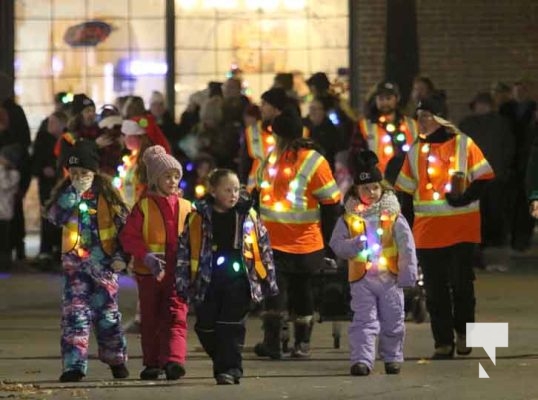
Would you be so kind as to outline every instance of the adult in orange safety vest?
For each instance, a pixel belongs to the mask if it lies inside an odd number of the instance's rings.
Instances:
[[[264,342],[257,345],[255,349],[257,355],[280,359],[280,331],[283,311],[288,309],[294,318],[295,344],[292,355],[298,357],[308,357],[314,307],[311,283],[312,274],[320,267],[325,255],[325,243],[329,242],[337,216],[340,199],[340,194],[327,161],[320,153],[314,150],[311,142],[301,137],[303,129],[300,117],[295,110],[290,109],[283,112],[272,121],[272,128],[276,143],[275,151],[271,152],[258,171],[258,183],[260,210],[261,217],[269,233],[275,261],[277,280],[281,294],[266,301],[266,312],[264,316]]]
[[[475,306],[473,260],[473,252],[476,244],[480,243],[480,216],[478,199],[486,182],[494,177],[493,170],[476,144],[442,116],[444,101],[440,96],[432,96],[421,101],[416,109],[420,132],[419,140],[409,149],[396,183],[396,188],[411,195],[413,199],[415,217],[413,229],[419,262],[423,270],[427,299],[427,305],[431,318],[431,326],[435,343],[434,359],[452,358],[455,350],[454,341],[455,335],[457,354],[466,355],[472,351],[466,344],[466,323],[475,321]]]
[[[358,127],[358,134],[352,142],[352,155],[356,155],[358,151],[362,150],[366,147],[377,155],[379,162],[379,167],[387,181],[393,184],[402,165],[405,154],[418,136],[418,130],[416,121],[406,116],[399,110],[398,105],[400,98],[399,87],[394,83],[385,81],[377,84],[371,97],[370,108],[366,117],[359,120]]]

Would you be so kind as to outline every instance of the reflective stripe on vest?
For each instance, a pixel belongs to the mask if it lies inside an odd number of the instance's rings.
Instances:
[[[98,231],[99,238],[102,249],[106,255],[110,256],[116,251],[116,244],[117,230],[113,220],[112,212],[104,196],[99,194],[97,204],[97,210],[88,210],[89,214],[96,213],[97,217]],[[77,207],[65,225],[62,230],[62,254],[76,249],[80,245],[79,218],[79,211]]]
[[[479,209],[479,202],[475,201],[464,207],[452,207],[447,203],[445,199],[434,200],[428,199],[421,199],[420,195],[421,191],[419,188],[414,195],[414,209],[415,215],[420,217],[431,216],[443,216],[464,214],[474,212]],[[455,140],[454,171],[461,171],[467,174],[468,163],[467,162],[467,154],[469,138],[465,135],[457,134],[454,139]],[[416,182],[424,182],[419,170],[419,161],[423,146],[429,146],[432,144],[421,142],[417,142],[410,150],[408,154],[411,173]],[[469,179],[467,176],[465,180],[466,186]]]
[[[164,219],[160,210],[156,202],[152,198],[144,197],[139,201],[138,205],[140,210],[143,215],[143,222],[142,231],[143,239],[150,252],[159,254],[164,256],[166,249],[166,227]],[[191,203],[184,199],[179,198],[178,205],[179,205],[178,220],[178,236],[183,232],[186,218],[191,209]],[[142,260],[134,259],[133,271],[139,274],[151,274],[150,269],[145,266]]]
[[[253,221],[244,222],[242,230],[244,230],[243,235],[242,252],[245,259],[253,261],[254,267],[259,277],[264,280],[267,276],[267,272],[263,264],[259,249],[258,236],[256,229],[257,216],[255,210],[250,210],[249,215]],[[202,216],[198,213],[192,213],[189,219],[189,233],[190,255],[190,270],[191,282],[196,278],[199,268],[199,262],[202,250]]]
[[[398,273],[398,254],[396,245],[393,239],[393,228],[397,215],[395,214],[382,214],[380,217],[379,225],[382,230],[381,241],[379,244],[381,248],[377,262],[377,267],[379,271],[387,270],[391,273],[397,275]],[[363,278],[372,265],[369,253],[373,247],[369,245],[367,250],[360,251],[356,256],[348,260],[348,278],[349,282],[355,282]],[[363,234],[368,238],[368,233],[366,229],[366,221],[358,215],[346,213],[344,217],[351,239]]]

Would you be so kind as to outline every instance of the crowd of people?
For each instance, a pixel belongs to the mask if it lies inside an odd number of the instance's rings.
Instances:
[[[294,337],[290,357],[302,359],[310,358],[315,305],[312,283],[319,270],[331,260],[345,265],[352,317],[349,329],[351,375],[366,376],[374,369],[376,336],[387,375],[400,373],[405,332],[404,288],[415,287],[420,267],[423,273],[434,343],[433,360],[469,355],[464,325],[475,320],[474,268],[507,271],[510,251],[527,251],[538,214],[538,116],[535,102],[529,98],[525,82],[494,84],[489,92],[479,92],[470,104],[471,114],[456,125],[448,117],[447,96],[426,77],[416,77],[409,105],[402,105],[398,84],[387,81],[377,83],[367,97],[363,115],[358,118],[324,73],[315,73],[306,81],[311,93],[301,98],[294,90],[294,74],[276,74],[273,86],[262,94],[258,105],[244,94],[240,73],[192,95],[177,124],[171,116],[162,93],[152,92],[148,108],[139,96],[119,97],[114,105],[97,106],[86,94],[57,93],[54,110],[42,123],[32,144],[24,113],[10,95],[0,99],[0,221],[0,268],[9,269],[13,258],[25,259],[22,202],[32,176],[37,177],[42,214],[39,265],[43,270],[59,262],[64,279],[62,302],[62,382],[80,381],[87,374],[88,338],[92,325],[96,332],[100,360],[109,365],[114,378],[127,378],[127,347],[118,304],[118,273],[130,272],[136,279],[139,297],[138,316],[143,354],[141,380],[179,379],[186,373],[188,308],[196,314],[194,330],[213,364],[213,375],[218,384],[238,384],[243,374],[241,350],[245,339],[245,321],[253,303],[262,304],[263,338],[255,347],[256,355],[274,360],[283,358],[282,331],[292,321]],[[0,94],[11,93],[9,78],[0,75]]]

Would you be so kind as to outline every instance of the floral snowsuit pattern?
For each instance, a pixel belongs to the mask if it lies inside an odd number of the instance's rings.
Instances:
[[[99,360],[111,366],[123,364],[127,359],[126,340],[121,327],[121,315],[118,309],[118,276],[113,272],[111,265],[113,261],[124,261],[128,258],[117,244],[117,237],[112,238],[116,243],[114,252],[109,255],[104,251],[98,225],[98,201],[102,201],[95,187],[80,195],[69,185],[61,194],[56,202],[48,211],[47,218],[56,225],[64,226],[73,220],[73,215],[78,215],[78,235],[75,246],[71,249],[63,249],[62,262],[63,266],[62,327],[61,347],[63,371],[79,370],[86,375],[90,327],[93,323],[99,349]],[[116,233],[124,225],[127,209],[122,209],[113,218],[113,223]]]

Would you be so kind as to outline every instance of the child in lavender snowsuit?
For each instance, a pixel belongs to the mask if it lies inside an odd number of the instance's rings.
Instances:
[[[357,156],[354,181],[345,202],[345,214],[337,222],[329,245],[338,257],[348,259],[351,296],[351,308],[354,314],[349,329],[351,368],[351,375],[367,376],[374,367],[376,335],[379,331],[379,353],[385,364],[386,374],[398,374],[403,357],[403,343],[405,333],[403,287],[414,287],[417,277],[417,265],[414,242],[411,230],[406,220],[401,214],[396,195],[382,183],[382,175],[377,166],[377,157],[372,151],[364,151]]]
[[[125,363],[127,359],[126,342],[121,326],[121,315],[118,309],[117,297],[118,293],[118,277],[116,273],[125,269],[127,256],[118,245],[117,233],[124,224],[128,211],[123,203],[119,194],[112,186],[109,178],[96,173],[99,165],[99,159],[95,143],[79,139],[66,159],[69,176],[57,186],[45,208],[46,217],[54,224],[63,227],[62,240],[62,259],[64,280],[62,302],[62,331],[61,346],[63,369],[60,382],[78,382],[86,375],[90,326],[94,326],[98,343],[100,360],[110,366],[114,378],[125,378],[129,375]]]

